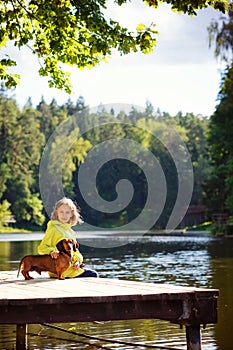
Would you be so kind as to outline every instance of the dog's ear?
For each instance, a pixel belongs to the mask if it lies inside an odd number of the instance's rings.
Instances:
[[[64,241],[63,243],[64,240],[62,240],[58,242],[56,246],[59,251],[63,251],[63,245]]]
[[[79,243],[75,240],[73,242],[73,251],[77,252],[75,251],[77,251],[79,247]]]

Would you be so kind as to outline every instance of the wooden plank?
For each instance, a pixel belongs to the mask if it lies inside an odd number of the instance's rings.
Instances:
[[[79,304],[75,303],[51,304],[29,305],[14,305],[0,306],[0,310],[1,314],[4,314],[4,321],[2,318],[0,323],[40,323],[81,322],[118,320],[141,319],[155,318],[176,322],[182,313],[182,304],[174,301],[169,303],[161,303],[157,301],[140,303],[141,302],[127,301],[124,302],[118,301],[117,302],[91,303]]]
[[[136,295],[140,294],[158,296],[159,299],[163,295],[170,299],[174,298],[176,299],[178,294],[187,295],[197,292],[202,294],[202,296],[206,295],[206,297],[215,293],[218,295],[218,291],[216,290],[176,286],[172,285],[148,283],[131,281],[99,278],[101,279],[86,278],[76,279],[69,279],[62,281],[56,279],[44,278],[46,277],[28,281],[14,279],[10,280],[6,280],[0,283],[0,295],[7,295],[8,289],[10,287],[14,288],[18,291],[34,291],[38,290],[41,296],[49,291],[55,290],[61,294],[79,296],[83,295],[88,296],[100,296],[125,295],[127,294],[132,295]]]
[[[132,281],[98,278],[84,278],[60,280],[48,278],[46,273],[33,280],[27,281],[21,278],[17,279],[15,271],[0,273],[0,315],[1,313],[0,323],[17,324],[16,349],[21,350],[26,348],[26,323],[52,323],[67,322],[119,320],[130,319],[144,319],[155,318],[186,325],[187,350],[201,350],[201,341],[200,324],[217,323],[217,299],[220,291],[213,289],[207,289],[160,284],[146,283]]]
[[[0,319],[0,323],[21,323],[66,322],[120,320],[125,319],[156,318],[187,325],[204,324],[217,322],[217,305],[218,289],[207,289],[130,281],[99,278],[84,278],[60,280],[48,278],[46,273],[34,280],[26,281],[22,278],[16,279],[16,272],[8,273],[0,273],[0,313],[5,316]]]
[[[83,302],[91,298],[95,298],[98,301],[110,300],[117,297],[122,299],[139,299],[144,298],[144,300],[156,299],[159,300],[174,300],[178,299],[183,300],[187,298],[192,299],[197,299],[200,295],[202,299],[209,299],[207,298],[217,294],[215,292],[209,293],[194,290],[187,292],[186,290],[177,292],[177,290],[173,291],[171,290],[167,291],[166,289],[157,291],[157,289],[151,290],[141,289],[139,284],[136,290],[130,290],[127,288],[122,289],[117,286],[117,284],[112,283],[110,288],[106,288],[105,285],[100,283],[100,281],[93,281],[94,284],[86,286],[86,281],[83,279],[78,281],[74,289],[74,283],[67,283],[63,281],[54,282],[53,284],[49,284],[39,285],[35,282],[26,282],[25,284],[5,285],[5,292],[0,293],[0,298],[11,300],[28,300],[29,302],[38,298],[45,298],[47,299],[51,297],[51,304],[54,298],[65,298],[70,297],[79,298]]]
[[[63,296],[70,296],[79,297],[83,296],[88,297],[109,297],[118,295],[119,296],[135,295],[136,296],[144,295],[144,298],[150,298],[151,295],[154,298],[176,299],[180,295],[183,299],[193,294],[193,296],[197,293],[202,296],[202,298],[215,295],[217,298],[218,294],[218,290],[205,289],[188,287],[182,287],[164,284],[158,285],[158,284],[129,281],[106,279],[85,278],[75,279],[69,279],[62,281],[56,279],[44,278],[40,278],[28,281],[20,280],[6,280],[0,283],[0,298],[7,297],[8,300],[12,298],[9,294],[9,289],[13,289],[15,293],[18,293],[17,298],[19,300],[24,293],[30,294],[31,299],[36,299],[35,292],[42,297],[47,297],[48,293],[56,291],[56,297]],[[16,294],[12,294],[14,299]]]

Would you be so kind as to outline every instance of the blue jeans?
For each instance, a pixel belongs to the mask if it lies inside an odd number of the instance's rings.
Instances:
[[[76,277],[76,278],[83,277],[94,277],[98,278],[99,277],[97,272],[93,270],[87,269],[89,270],[85,270],[84,268],[84,272]]]

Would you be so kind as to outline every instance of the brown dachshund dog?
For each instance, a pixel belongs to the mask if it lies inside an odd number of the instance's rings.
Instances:
[[[64,239],[59,242],[56,246],[59,251],[59,255],[58,258],[54,259],[48,254],[44,255],[28,255],[23,257],[19,265],[17,278],[19,276],[20,270],[26,281],[34,278],[29,275],[29,271],[36,271],[39,275],[43,271],[48,271],[52,273],[57,274],[59,280],[63,280],[62,274],[70,265],[72,258],[72,253],[77,250],[78,246],[77,242],[71,239]]]

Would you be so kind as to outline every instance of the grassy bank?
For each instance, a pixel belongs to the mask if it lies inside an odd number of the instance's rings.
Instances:
[[[212,222],[208,221],[210,222],[206,222],[199,225],[193,225],[195,226],[185,228],[185,231],[212,231]]]
[[[27,233],[40,232],[45,230],[45,228],[43,227],[34,226],[26,229],[27,228],[16,228],[10,227],[0,226],[0,234],[3,233]],[[191,231],[212,231],[212,222],[206,222],[200,225],[195,225],[191,227],[187,227],[183,230],[186,232]],[[81,226],[79,226],[77,230],[82,231],[83,228],[85,232],[85,228]],[[117,231],[117,226],[116,229]]]
[[[31,230],[23,229],[8,227],[1,227],[0,225],[0,234],[11,233],[29,233],[33,232]]]

